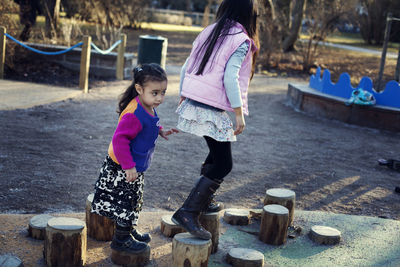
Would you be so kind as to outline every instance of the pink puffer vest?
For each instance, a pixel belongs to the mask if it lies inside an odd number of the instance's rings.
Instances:
[[[249,44],[249,50],[242,64],[239,74],[239,82],[243,106],[243,110],[244,114],[248,115],[248,110],[247,97],[252,65],[252,55],[257,49],[254,43],[248,36],[244,28],[241,24],[237,23],[230,29],[230,35],[227,36],[217,52],[213,51],[205,68],[202,75],[195,74],[201,61],[202,55],[198,55],[200,60],[196,61],[196,54],[214,28],[216,24],[213,24],[205,28],[197,37],[193,44],[193,47],[188,61],[184,80],[182,86],[182,90],[181,95],[199,102],[228,111],[233,111],[227,96],[223,82],[225,69],[227,62],[231,56],[243,42],[247,41]]]

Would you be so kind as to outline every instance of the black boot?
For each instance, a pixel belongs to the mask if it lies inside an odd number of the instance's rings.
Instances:
[[[214,200],[214,194],[211,198],[209,203],[206,207],[204,211],[206,213],[218,212],[225,208],[224,207],[222,203],[219,203]],[[200,174],[203,175],[206,167],[206,163],[202,163],[201,168]],[[222,180],[218,181],[219,186],[222,182]]]
[[[209,203],[211,199],[211,197],[219,187],[219,184],[210,179],[206,177],[202,176],[192,190],[184,203],[181,208],[176,211],[172,217],[172,221],[177,224],[181,226],[191,234],[199,238],[204,239],[211,239],[211,234],[202,227],[199,222],[199,218],[200,212],[204,210]]]
[[[141,234],[141,233],[134,228],[132,226],[131,231],[131,235],[137,240],[142,242],[149,243],[151,240],[151,235],[148,233]]]
[[[122,226],[117,223],[116,226],[115,232],[111,243],[111,248],[115,250],[128,252],[131,253],[140,253],[144,251],[149,247],[146,243],[138,241],[132,236],[130,232],[131,230],[131,226]]]
[[[213,197],[212,198],[209,204],[206,208],[205,213],[209,213],[218,212],[224,209],[224,205],[223,204],[216,201],[215,201]]]

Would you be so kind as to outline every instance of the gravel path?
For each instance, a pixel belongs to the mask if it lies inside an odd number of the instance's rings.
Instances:
[[[400,219],[400,195],[393,192],[395,186],[400,186],[400,174],[377,164],[377,158],[400,158],[400,134],[353,126],[334,121],[313,117],[297,112],[285,105],[287,83],[299,80],[275,78],[256,75],[251,85],[249,101],[250,115],[246,121],[247,126],[244,133],[233,146],[234,168],[221,187],[217,198],[228,206],[236,206],[261,208],[266,188],[285,187],[297,192],[297,209],[330,211],[338,213],[357,214]],[[117,97],[128,85],[129,81],[107,83],[104,87],[93,89],[90,94],[65,101],[23,110],[0,111],[0,213],[83,212],[87,195],[91,193],[117,121],[116,107]],[[152,166],[146,173],[145,198],[144,208],[148,210],[174,210],[180,205],[198,177],[200,165],[207,153],[204,140],[181,132],[167,141],[159,139]],[[174,127],[178,116],[174,113],[177,103],[178,75],[171,75],[166,100],[157,110],[165,128]]]

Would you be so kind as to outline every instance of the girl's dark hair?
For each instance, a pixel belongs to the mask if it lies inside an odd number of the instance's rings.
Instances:
[[[167,81],[167,76],[163,68],[161,68],[158,64],[154,63],[144,64],[136,66],[133,71],[133,79],[132,83],[120,97],[120,100],[118,104],[118,109],[116,113],[121,114],[122,112],[128,105],[138,94],[135,87],[135,84],[138,84],[143,87],[145,83],[149,81]]]
[[[249,37],[253,40],[257,47],[259,47],[257,20],[258,14],[257,0],[223,0],[217,11],[216,18],[216,26],[206,40],[201,46],[196,55],[196,62],[199,55],[204,55],[197,70],[196,75],[202,74],[207,63],[216,45],[218,45],[217,50],[218,50],[225,39],[233,25],[237,22],[241,24],[246,30]],[[255,63],[258,52],[253,54],[252,69],[252,77],[255,70]]]

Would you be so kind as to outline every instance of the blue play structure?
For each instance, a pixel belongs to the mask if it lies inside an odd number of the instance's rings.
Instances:
[[[348,73],[342,73],[339,78],[339,80],[336,84],[332,83],[331,78],[331,74],[329,70],[325,69],[321,79],[321,69],[319,66],[315,75],[311,75],[309,85],[312,88],[329,95],[340,97],[347,99],[351,97],[353,90],[360,88],[369,92],[373,94],[376,100],[376,105],[396,108],[400,108],[400,84],[393,80],[388,82],[384,90],[380,93],[376,92],[373,88],[373,84],[372,80],[368,77],[364,76],[361,80],[358,86],[355,88],[352,87],[350,77]]]

